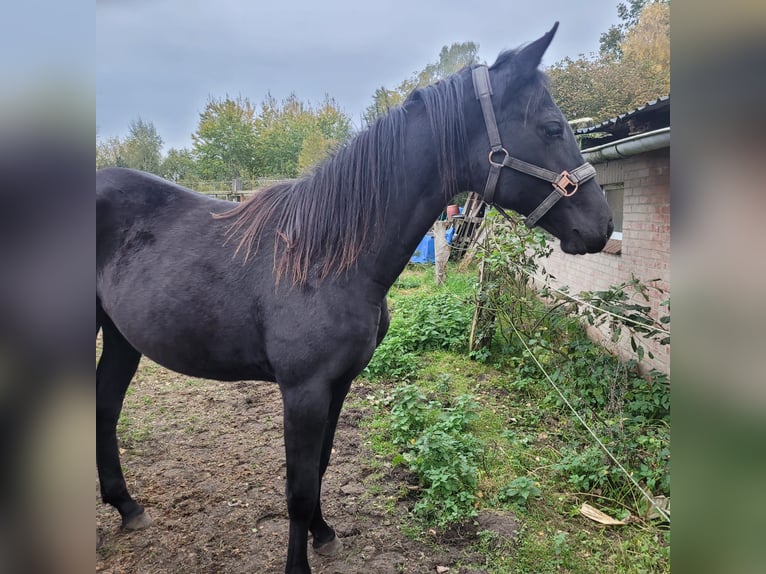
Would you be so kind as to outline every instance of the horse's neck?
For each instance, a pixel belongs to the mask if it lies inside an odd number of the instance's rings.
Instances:
[[[374,253],[373,267],[370,271],[376,283],[390,287],[407,264],[419,243],[442,211],[446,203],[441,187],[436,155],[431,141],[430,128],[424,114],[408,118],[407,135],[404,139],[403,159],[405,163],[404,176],[401,183],[396,189],[392,189],[384,221],[383,230]]]

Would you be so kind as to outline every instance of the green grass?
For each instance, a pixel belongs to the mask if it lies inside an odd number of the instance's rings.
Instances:
[[[378,461],[386,460],[405,465],[402,445],[397,443],[392,409],[404,382],[411,382],[433,405],[453,405],[460,395],[470,395],[478,404],[476,418],[469,423],[469,432],[482,446],[474,495],[476,509],[500,509],[514,512],[523,526],[514,540],[495,540],[489,532],[480,533],[472,548],[484,556],[482,564],[463,564],[493,573],[622,573],[669,572],[669,527],[637,517],[627,525],[604,527],[581,516],[577,510],[584,501],[618,518],[629,510],[634,518],[638,512],[637,493],[613,483],[616,479],[610,474],[602,486],[585,491],[572,478],[576,463],[565,455],[593,445],[593,441],[554,396],[547,383],[524,356],[501,339],[488,364],[468,359],[467,341],[443,346],[439,334],[416,344],[411,334],[420,327],[397,318],[397,313],[419,306],[429,307],[440,295],[470,309],[476,273],[459,274],[450,267],[447,286],[433,286],[433,268],[407,268],[391,290],[392,326],[388,336],[399,342],[398,352],[413,354],[413,366],[405,378],[396,376],[397,364],[384,355],[377,373],[367,373],[372,390],[362,402],[372,414],[366,422],[366,439]],[[626,455],[638,445],[645,451],[641,460],[659,459],[667,446],[662,428],[667,425],[657,391],[650,395],[628,377],[626,400],[636,411],[633,418],[642,434],[626,436],[630,443],[621,446],[619,432],[605,437],[611,448]],[[589,359],[560,373],[559,384],[568,384],[575,393],[598,402],[600,377],[615,367],[607,353],[580,338],[576,327],[552,317],[571,332],[556,332],[556,346],[571,344]],[[537,350],[552,370],[565,363],[545,342],[555,338],[544,331],[558,326],[542,324]],[[423,539],[435,521],[424,516],[409,520],[404,532],[413,539]],[[586,471],[601,472],[603,461],[578,462]],[[458,324],[467,314],[457,315],[447,328],[465,333],[465,327]],[[646,470],[648,479],[662,474],[662,467]],[[403,495],[397,504],[412,504]],[[620,496],[609,497],[612,487]],[[608,424],[598,429],[607,433]],[[395,374],[385,372],[392,365]],[[599,377],[587,375],[594,370]]]

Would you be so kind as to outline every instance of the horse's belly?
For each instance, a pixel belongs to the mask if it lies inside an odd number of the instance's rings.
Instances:
[[[116,308],[114,314],[107,312],[119,330],[132,346],[155,362],[169,369],[189,376],[219,380],[275,380],[271,366],[265,354],[263,342],[253,325],[239,325],[214,318],[204,313],[193,313],[183,317],[153,312],[148,308],[133,307],[133,313],[123,315]]]

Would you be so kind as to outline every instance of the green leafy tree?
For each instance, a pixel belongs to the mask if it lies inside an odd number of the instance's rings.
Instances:
[[[310,122],[306,113],[306,106],[293,94],[280,103],[270,95],[261,103],[261,113],[254,123],[257,134],[256,154],[257,158],[257,175],[273,177],[295,177],[298,173],[298,160],[304,140],[310,131]]]
[[[315,113],[316,119],[316,127],[324,138],[328,140],[334,145],[338,145],[346,140],[350,137],[352,131],[350,118],[339,107],[336,101],[327,94],[324,100]]]
[[[311,168],[329,155],[333,148],[333,141],[323,137],[319,131],[310,131],[303,141],[301,149],[298,157],[297,168],[299,174],[305,174],[309,172]]]
[[[387,113],[390,109],[399,105],[403,102],[406,95],[397,89],[389,89],[383,86],[379,86],[373,95],[373,101],[366,109],[363,115],[364,121],[369,125],[373,123],[379,117]]]
[[[325,100],[315,113],[315,124],[303,140],[298,160],[298,173],[306,173],[316,164],[327,157],[340,145],[351,136],[351,123],[349,117],[340,110],[336,102],[327,95]]]
[[[454,43],[449,46],[443,46],[440,52],[438,62],[426,65],[424,69],[417,74],[417,87],[425,86],[454,73],[467,66],[472,64],[476,61],[479,47],[479,45],[473,42],[465,42],[461,43]]]
[[[124,153],[124,163],[128,167],[157,174],[159,173],[162,159],[161,155],[163,142],[154,125],[151,121],[144,121],[140,117],[129,124],[129,133],[123,143]]]
[[[250,176],[255,173],[256,154],[255,110],[248,98],[238,97],[234,99],[227,96],[221,99],[210,98],[200,116],[197,131],[192,135],[193,153],[197,160],[197,169],[200,176],[207,180],[225,180]]]
[[[174,182],[183,181],[187,182],[196,180],[198,178],[196,161],[191,151],[187,149],[180,149],[171,148],[162,162],[159,175]]]
[[[330,151],[346,140],[351,134],[351,120],[338,107],[337,103],[328,96],[317,110],[309,104],[301,101],[293,94],[280,103],[270,95],[262,102],[260,113],[255,120],[256,142],[256,174],[260,176],[275,177],[295,177],[328,155]]]
[[[391,108],[401,104],[410,92],[419,87],[423,87],[452,74],[466,66],[476,63],[479,45],[473,42],[463,42],[443,46],[439,54],[439,58],[437,62],[427,64],[423,69],[404,80],[395,89],[389,89],[383,86],[377,88],[373,96],[373,101],[366,109],[363,115],[365,122],[369,125]]]

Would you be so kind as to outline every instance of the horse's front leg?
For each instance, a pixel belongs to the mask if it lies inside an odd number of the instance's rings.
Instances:
[[[325,436],[328,427],[331,399],[329,384],[313,381],[299,386],[281,387],[284,407],[284,428],[287,470],[287,503],[290,522],[287,562],[285,570],[286,574],[311,574],[307,556],[308,532],[318,504],[320,488],[320,470]]]
[[[325,432],[319,471],[319,495],[309,529],[313,538],[312,544],[314,551],[321,555],[328,556],[337,555],[342,549],[342,544],[336,536],[334,529],[324,520],[321,509],[321,498],[322,480],[328,465],[332,450],[333,443],[339,417],[346,396],[352,380],[348,380],[336,386],[333,392],[328,421]]]

